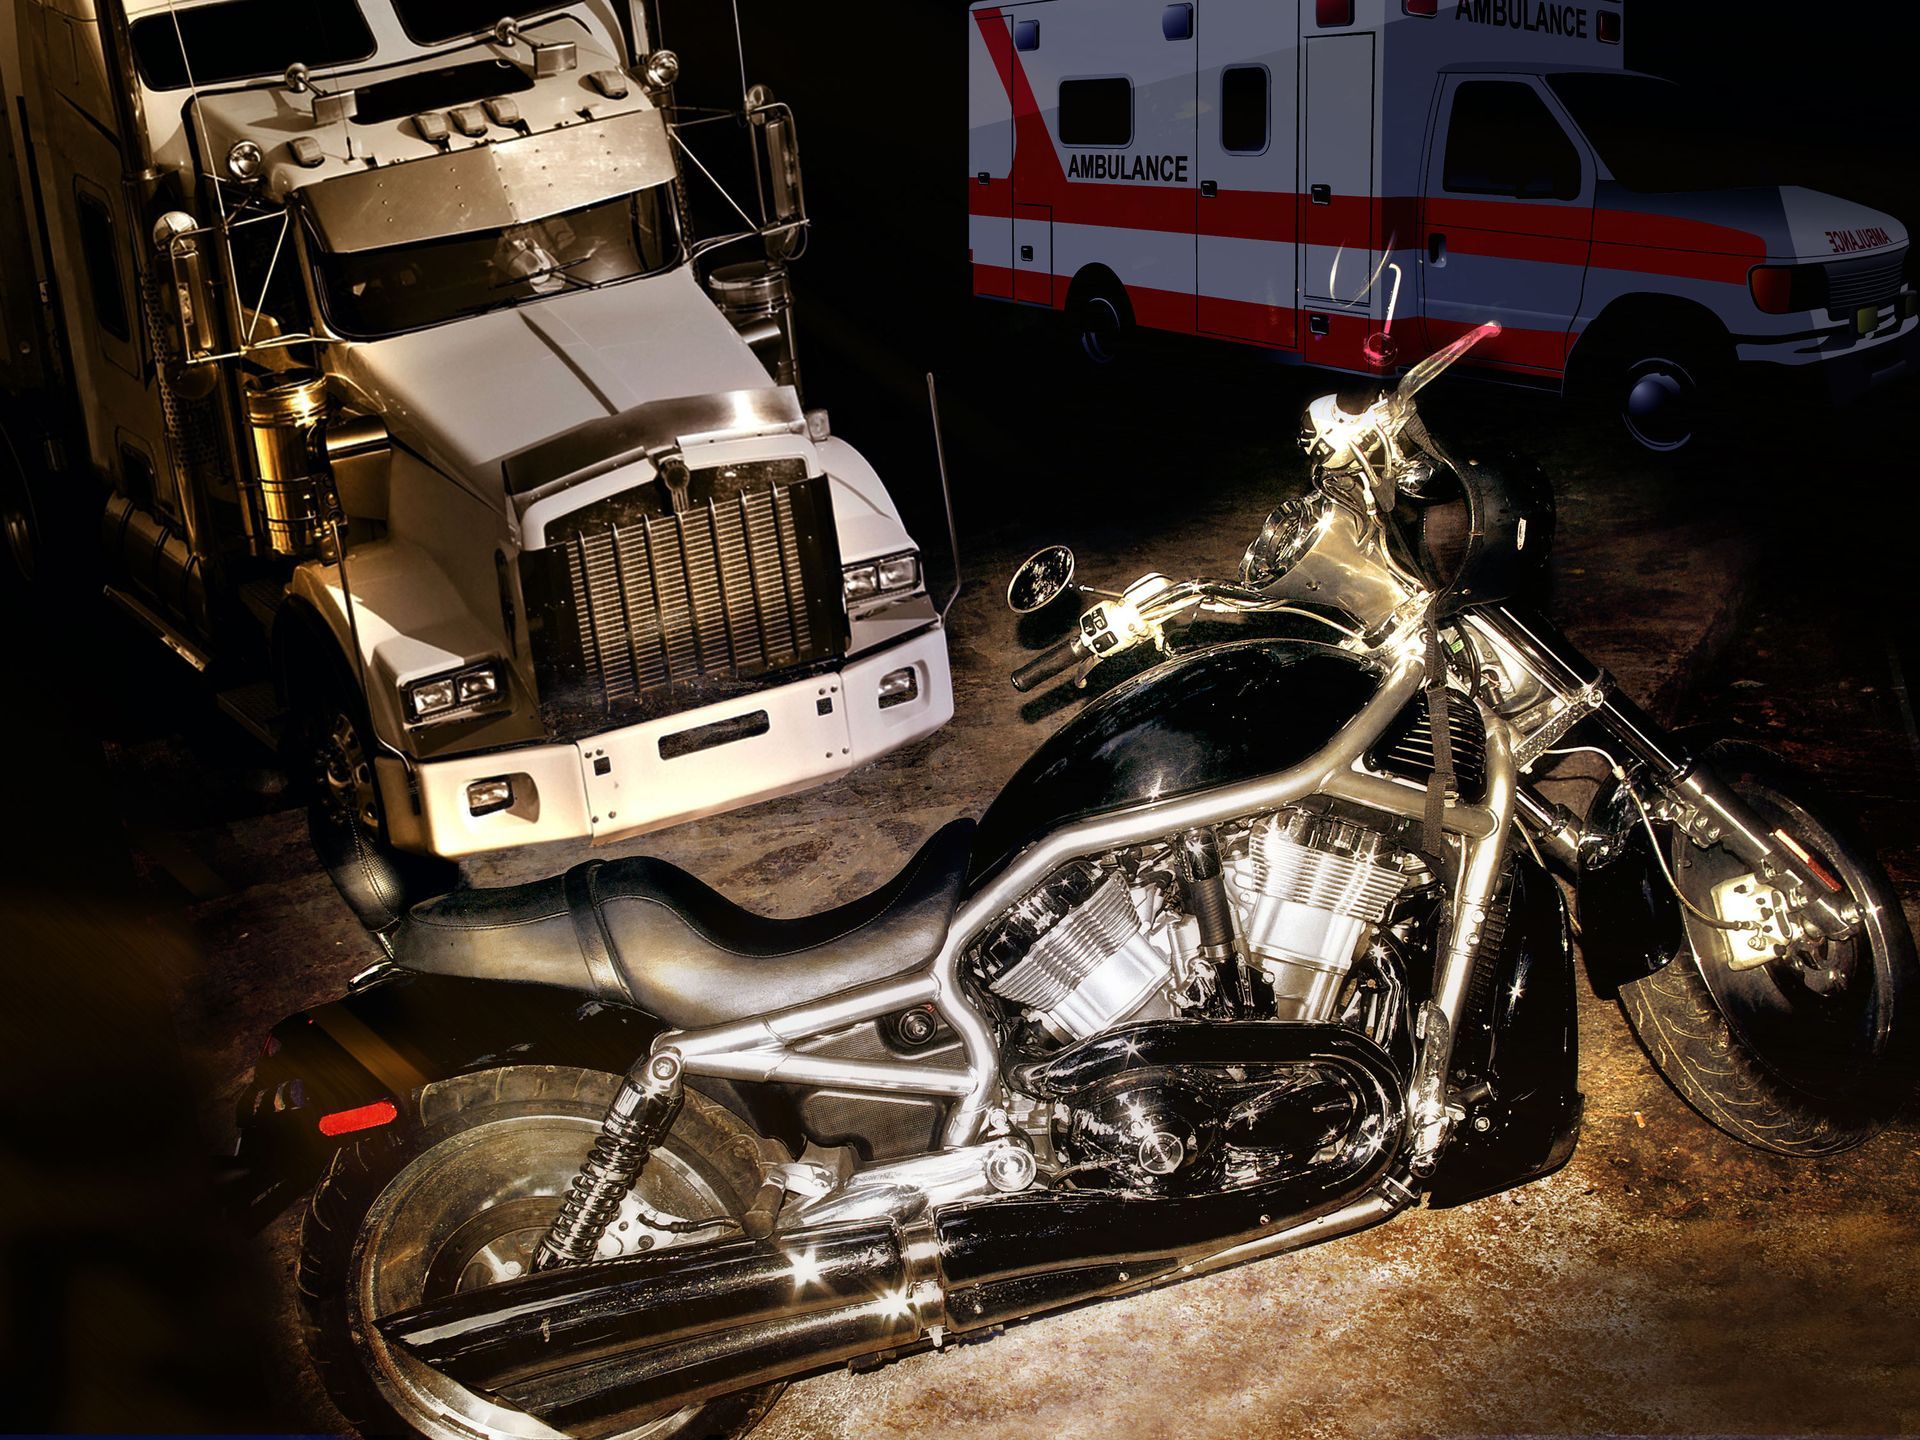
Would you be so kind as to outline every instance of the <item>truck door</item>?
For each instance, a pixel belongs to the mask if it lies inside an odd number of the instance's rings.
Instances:
[[[1297,141],[1298,35],[1294,7],[1203,0],[1198,29],[1199,124],[1195,150],[1199,189],[1196,223],[1198,328],[1206,333],[1290,348],[1297,346]]]
[[[1308,300],[1353,306],[1367,300],[1377,259],[1373,224],[1375,91],[1374,84],[1374,37],[1370,33],[1311,37],[1305,40],[1305,194],[1300,207],[1303,269],[1301,291]]]
[[[1593,215],[1594,168],[1564,124],[1555,105],[1530,76],[1477,74],[1443,79],[1428,162],[1421,267],[1426,339],[1433,349],[1489,318],[1502,324],[1502,333],[1481,345],[1473,358],[1532,373],[1555,375],[1564,372],[1568,331],[1578,311],[1589,254]]]
[[[1001,58],[1012,54],[1011,20],[997,13],[976,11],[968,15],[969,93],[969,211],[968,232],[974,295],[1009,300],[1013,298],[1011,201],[1014,153],[1014,129],[1010,88],[1001,75]]]

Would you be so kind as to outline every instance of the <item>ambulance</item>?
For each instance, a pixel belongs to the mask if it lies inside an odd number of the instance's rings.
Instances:
[[[1622,5],[1603,0],[982,0],[969,11],[969,244],[974,295],[1061,311],[1090,358],[1110,360],[1134,326],[1239,342],[1340,371],[1390,374],[1489,318],[1503,329],[1470,358],[1511,378],[1600,396],[1648,450],[1679,450],[1700,433],[1704,398],[1756,366],[1846,399],[1912,361],[1917,298],[1904,273],[1909,236],[1897,220],[1854,203],[1745,172],[1711,112],[1675,85],[1624,67]]]

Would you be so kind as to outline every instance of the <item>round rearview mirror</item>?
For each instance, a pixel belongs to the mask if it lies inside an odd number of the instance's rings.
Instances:
[[[1074,588],[1075,558],[1072,551],[1064,545],[1051,545],[1036,552],[1016,569],[1008,585],[1007,602],[1013,613],[1025,616],[1034,614],[1046,608]]]

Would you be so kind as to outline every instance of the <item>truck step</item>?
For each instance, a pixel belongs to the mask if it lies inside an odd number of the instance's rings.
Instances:
[[[288,587],[283,580],[256,577],[237,586],[237,596],[245,610],[259,625],[263,634],[271,633],[274,618],[285,599]]]
[[[109,584],[104,589],[105,598],[157,639],[168,649],[198,672],[205,673],[211,664],[211,657],[174,625],[136,597]]]
[[[285,726],[286,716],[280,705],[275,688],[271,681],[260,680],[219,692],[215,698],[220,709],[261,743],[271,749],[277,749]]]

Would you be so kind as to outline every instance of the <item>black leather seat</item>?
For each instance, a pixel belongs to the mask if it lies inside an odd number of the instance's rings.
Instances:
[[[651,857],[586,862],[557,877],[524,885],[453,892],[413,907],[393,938],[396,964],[422,972],[569,987],[644,1009],[678,1028],[715,1025],[819,998],[907,971],[935,954],[944,942],[967,875],[974,821],[957,819],[934,834],[898,876],[877,891],[833,910],[795,919],[771,919],[743,909],[677,866]]]

